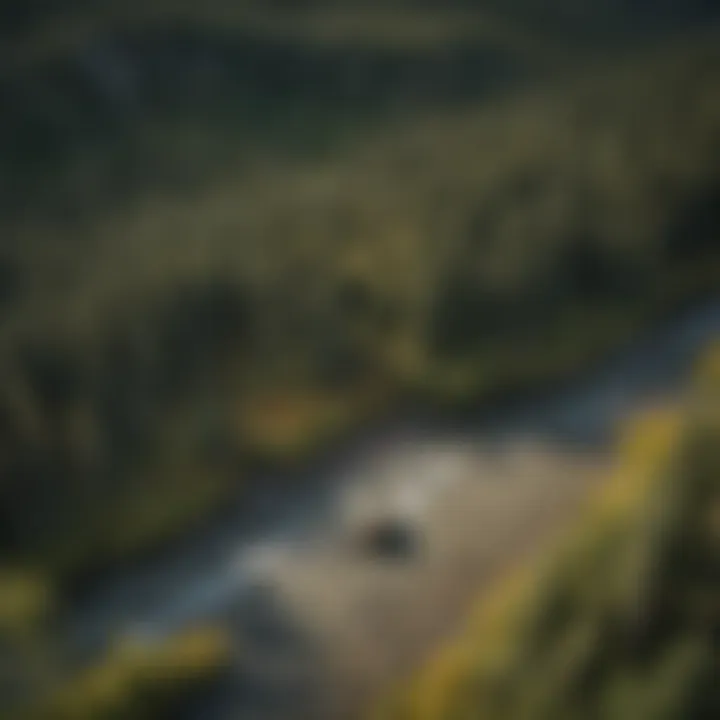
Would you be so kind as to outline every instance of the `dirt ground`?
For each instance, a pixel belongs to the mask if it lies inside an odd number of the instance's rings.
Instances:
[[[315,654],[306,656],[307,666],[295,671],[315,674],[314,693],[297,717],[331,720],[356,717],[374,696],[420,663],[444,639],[460,628],[470,605],[498,574],[540,552],[580,509],[590,490],[604,474],[607,464],[600,456],[521,441],[491,452],[458,446],[454,450],[442,449],[443,463],[435,463],[436,481],[433,486],[433,465],[430,456],[403,469],[402,462],[391,463],[385,474],[356,493],[369,508],[377,496],[376,506],[392,513],[393,501],[399,514],[412,504],[412,512],[407,516],[420,533],[421,543],[409,557],[383,560],[365,554],[353,540],[353,528],[341,522],[316,541],[304,547],[291,548],[273,565],[272,579],[274,590],[293,622],[312,643]],[[410,484],[427,488],[425,498],[401,500]],[[345,517],[347,508],[338,507],[338,517]]]

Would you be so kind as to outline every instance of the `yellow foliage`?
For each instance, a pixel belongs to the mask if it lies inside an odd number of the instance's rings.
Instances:
[[[119,643],[104,661],[77,677],[63,682],[60,687],[27,715],[28,720],[100,720],[107,717],[134,720],[188,686],[211,679],[230,662],[231,646],[225,631],[210,627],[191,631],[157,647],[149,647],[128,641]]]
[[[595,510],[597,518],[605,513],[616,514],[632,509],[647,492],[650,484],[657,478],[657,474],[665,467],[680,441],[684,427],[684,416],[675,409],[662,408],[650,411],[630,421],[621,434],[619,453],[619,464],[615,475],[600,491]]]
[[[232,647],[227,634],[221,628],[210,627],[188,632],[154,649],[147,650],[143,645],[128,641],[123,642],[118,649],[119,656],[127,658],[136,667],[136,671],[144,681],[164,679],[177,680],[201,678],[227,664],[231,658]]]
[[[237,415],[237,435],[253,450],[276,460],[293,460],[317,448],[318,444],[347,428],[351,424],[358,421],[385,401],[383,387],[370,387],[347,393],[335,393],[320,390],[290,391],[273,395],[263,395],[243,401]]]
[[[513,630],[532,596],[537,572],[526,567],[519,567],[502,579],[494,592],[475,607],[466,621],[466,630],[439,649],[413,679],[409,687],[403,687],[383,698],[370,712],[371,720],[393,720],[397,718],[416,720],[434,720],[445,716],[449,707],[462,693],[463,686],[470,678],[480,675],[490,676],[504,667],[511,655]],[[478,655],[478,638],[482,638],[482,652]]]
[[[52,591],[45,580],[36,574],[26,571],[0,569],[0,636],[7,635],[22,635],[31,630],[47,615],[51,608],[53,603]]]
[[[696,373],[696,379],[697,385],[702,386],[706,388],[711,385],[716,388],[720,388],[720,341],[718,341],[702,354],[697,366]]]

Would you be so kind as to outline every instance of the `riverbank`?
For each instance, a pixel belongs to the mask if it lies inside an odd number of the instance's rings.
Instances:
[[[697,374],[674,407],[648,416],[630,427],[621,446],[616,470],[579,520],[542,562],[516,572],[488,595],[482,595],[460,635],[436,652],[411,681],[371,715],[377,719],[432,720],[468,717],[502,719],[533,717],[586,717],[589,713],[602,718],[710,717],[717,708],[718,694],[714,679],[712,636],[718,629],[717,599],[720,589],[711,569],[717,562],[717,507],[720,490],[718,470],[718,355],[716,347],[697,366]]]
[[[585,492],[602,473],[602,456],[617,424],[642,407],[664,402],[679,389],[699,350],[720,334],[720,306],[715,302],[648,333],[595,371],[527,400],[468,417],[401,417],[350,443],[332,459],[290,483],[294,493],[278,492],[250,528],[236,515],[132,570],[111,578],[84,597],[64,620],[66,642],[97,656],[111,639],[139,632],[144,643],[163,645],[195,626],[223,624],[234,648],[231,674],[196,711],[205,720],[242,708],[263,718],[293,718],[298,703],[313,703],[319,714],[346,708],[350,698],[380,687],[375,664],[402,674],[446,632],[473,596],[473,584],[484,586],[511,564],[544,544],[584,502]],[[429,554],[391,570],[350,552],[337,523],[347,489],[368,487],[386,474],[386,490],[396,484],[428,494],[423,528]],[[438,477],[419,482],[419,468],[433,468],[432,455],[451,453],[461,473],[449,479],[448,494],[435,494],[434,483],[445,486],[449,478]],[[382,643],[396,629],[398,643]],[[255,599],[255,586],[267,588]],[[598,442],[600,457],[589,449]]]

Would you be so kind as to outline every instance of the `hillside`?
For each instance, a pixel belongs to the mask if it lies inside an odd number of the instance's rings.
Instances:
[[[326,0],[295,2],[153,0],[149,2],[39,0],[4,4],[0,12],[0,104],[4,107],[0,119],[0,207],[5,221],[30,215],[59,216],[116,208],[145,195],[186,192],[243,172],[243,167],[270,156],[316,157],[381,129],[389,119],[406,120],[433,109],[493,98],[534,82],[662,42],[703,21],[717,19],[717,6],[710,0],[653,3],[616,1],[599,6],[586,2],[518,0],[511,2],[455,0],[449,3],[403,0],[388,3]]]
[[[383,132],[320,160],[264,162],[220,184],[169,193],[144,192],[122,209],[84,200],[10,224],[3,239],[2,407],[3,417],[2,545],[6,558],[73,572],[117,558],[167,533],[234,491],[239,471],[250,459],[297,451],[372,409],[407,396],[440,399],[474,398],[566,371],[627,336],[644,318],[717,287],[718,153],[720,55],[714,32],[709,32],[494,103],[433,113],[385,126]]]
[[[481,603],[463,633],[427,664],[410,684],[372,717],[403,720],[594,718],[649,720],[680,718],[687,720],[715,717],[720,707],[713,646],[719,629],[718,594],[720,467],[718,409],[718,352],[709,355],[682,408],[642,420],[626,435],[615,476],[551,557],[521,570]]]

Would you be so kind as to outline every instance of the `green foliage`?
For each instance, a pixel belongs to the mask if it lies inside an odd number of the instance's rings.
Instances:
[[[18,561],[80,571],[169,534],[221,502],[233,489],[243,456],[299,455],[365,412],[367,387],[380,404],[406,393],[457,401],[564,373],[624,338],[655,313],[714,289],[720,276],[717,252],[717,129],[720,122],[720,57],[713,31],[600,70],[588,70],[545,89],[494,104],[420,116],[321,162],[265,164],[191,194],[157,194],[141,183],[142,197],[119,213],[108,204],[75,205],[64,220],[44,214],[8,228],[4,264],[14,279],[0,335],[3,478],[0,482],[0,534],[5,555]],[[261,422],[262,412],[286,394],[284,417]]]

